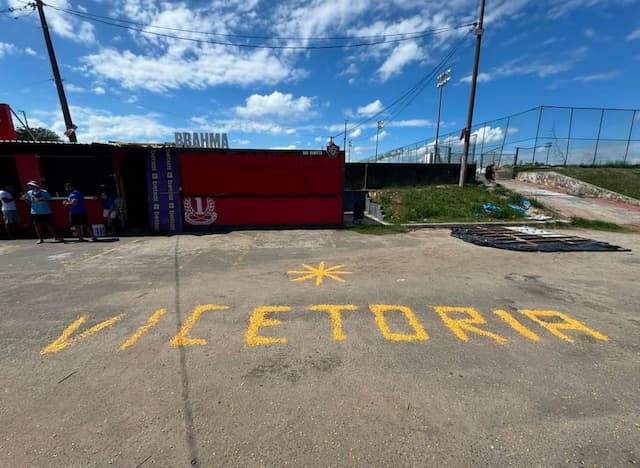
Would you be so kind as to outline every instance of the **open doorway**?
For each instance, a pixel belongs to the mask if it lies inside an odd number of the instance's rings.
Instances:
[[[126,230],[134,233],[148,231],[148,193],[146,177],[146,173],[145,154],[143,149],[131,148],[127,152],[122,161],[119,172],[120,178],[120,185],[121,195],[125,201],[124,209],[126,214]]]

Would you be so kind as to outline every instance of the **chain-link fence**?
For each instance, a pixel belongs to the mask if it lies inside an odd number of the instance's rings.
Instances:
[[[640,110],[545,106],[541,106],[519,113],[475,125],[472,130],[469,152],[469,162],[476,162],[480,168],[494,163],[495,167],[526,164],[557,165],[640,165]],[[367,161],[372,162],[439,163],[459,163],[463,152],[463,142],[458,131],[440,136],[437,148],[434,140],[426,140],[389,151]]]

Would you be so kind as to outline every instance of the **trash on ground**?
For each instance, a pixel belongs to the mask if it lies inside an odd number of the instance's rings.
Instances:
[[[482,246],[521,251],[552,252],[575,251],[629,251],[631,250],[604,242],[585,238],[560,234],[524,226],[511,227],[493,226],[469,226],[452,228],[451,235],[467,242]]]

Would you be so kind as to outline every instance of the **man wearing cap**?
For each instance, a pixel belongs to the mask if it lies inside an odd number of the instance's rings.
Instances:
[[[80,242],[84,242],[83,232],[85,229],[93,241],[98,240],[93,235],[90,227],[88,223],[88,217],[82,193],[75,188],[72,183],[68,182],[65,185],[65,189],[68,194],[67,200],[63,201],[63,204],[69,207],[70,219],[70,225],[75,228],[76,234]]]
[[[62,241],[56,234],[53,227],[53,217],[50,205],[51,197],[47,190],[41,188],[37,182],[32,180],[27,183],[28,191],[23,197],[30,205],[30,211],[33,221],[36,233],[39,239],[37,244],[41,244],[44,242],[43,235],[43,229],[46,227],[54,239],[59,242]]]

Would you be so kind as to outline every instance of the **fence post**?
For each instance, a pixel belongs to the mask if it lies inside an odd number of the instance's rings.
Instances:
[[[540,108],[537,126],[535,140],[533,151],[532,164],[535,164],[536,149],[537,149],[539,135],[539,131],[541,123],[542,114],[543,112],[544,106],[540,106]]]
[[[571,136],[572,126],[573,114],[574,108],[572,107],[570,112],[569,131],[568,129],[567,143],[566,147],[564,163],[563,165],[566,166],[568,161],[569,152],[569,148]]]
[[[514,158],[512,174],[512,178],[516,179],[515,178],[516,174],[516,169],[518,160],[519,150],[521,148],[517,147],[516,146],[516,150]]]
[[[502,157],[505,144],[509,129],[510,121],[510,117],[508,117],[503,139],[500,151],[500,158]]]
[[[449,165],[451,163],[451,159],[452,149],[450,145],[448,148],[448,163]]]
[[[596,141],[596,145],[595,147],[593,163],[592,165],[595,166],[596,164],[597,153],[600,139],[602,125],[604,114],[604,109],[602,109],[601,114],[598,133]]]
[[[367,190],[367,186],[368,168],[368,162],[365,162],[365,169],[363,185],[363,189],[366,190]]]
[[[634,110],[630,127],[629,136],[628,136],[626,148],[623,163],[626,165],[627,158],[631,139],[637,111],[635,110]]]

